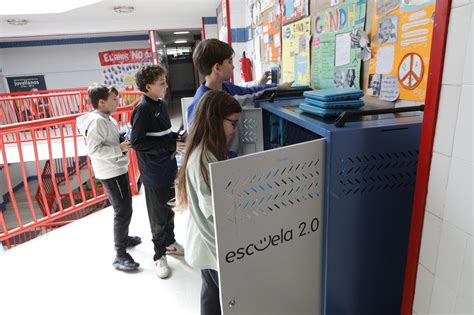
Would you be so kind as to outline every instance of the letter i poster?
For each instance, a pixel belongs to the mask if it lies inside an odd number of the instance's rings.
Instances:
[[[359,43],[353,40],[351,35],[356,27],[364,29],[366,13],[366,0],[349,0],[345,2],[328,8],[322,12],[312,15],[312,19],[311,23],[313,38],[311,46],[312,52],[311,83],[312,87],[317,89],[328,88],[360,88],[360,78],[361,60],[357,58],[357,54],[360,49]]]
[[[135,75],[140,67],[147,64],[152,64],[152,54],[150,49],[145,48],[143,49],[115,50],[111,51],[99,52],[99,57],[105,85],[112,85],[121,90],[133,90],[137,88],[136,84]]]
[[[384,100],[394,101],[398,98],[405,100],[424,102],[426,92],[430,52],[431,48],[433,24],[435,9],[435,0],[375,0],[375,7],[372,28],[371,46],[373,54],[369,67],[369,82],[368,95],[378,96]]]

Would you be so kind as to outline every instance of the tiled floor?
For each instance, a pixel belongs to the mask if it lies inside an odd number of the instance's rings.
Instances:
[[[117,271],[111,265],[114,255],[112,229],[113,211],[110,207],[36,239],[0,254],[0,282],[2,286],[2,294],[0,298],[0,309],[2,314],[115,314],[199,314],[200,273],[187,265],[183,258],[169,257],[168,261],[172,270],[172,276],[164,281],[154,275],[153,252],[143,190],[133,201],[134,211],[129,234],[142,236],[143,243],[130,250],[131,255],[142,265],[137,273],[125,273]],[[178,242],[183,243],[188,213],[176,214],[175,223],[175,231]]]

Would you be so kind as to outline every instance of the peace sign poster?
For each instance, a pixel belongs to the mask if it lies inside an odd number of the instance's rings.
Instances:
[[[368,94],[378,96],[382,99],[392,101],[399,99],[424,102],[426,91],[435,7],[435,0],[375,0],[375,7],[372,28],[371,46],[373,54],[369,67],[369,83]]]

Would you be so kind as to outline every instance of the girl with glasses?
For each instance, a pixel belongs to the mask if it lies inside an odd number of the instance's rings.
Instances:
[[[242,109],[238,102],[226,92],[213,90],[205,93],[198,105],[193,123],[186,144],[184,162],[178,174],[177,210],[182,210],[189,207],[191,214],[188,222],[185,246],[185,259],[192,266],[201,270],[202,283],[201,294],[201,315],[212,314],[221,314],[219,298],[219,291],[214,223],[210,185],[209,167],[210,163],[228,159],[228,142],[236,131]]]

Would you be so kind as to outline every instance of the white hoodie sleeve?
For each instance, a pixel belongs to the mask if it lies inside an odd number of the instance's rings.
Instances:
[[[105,142],[108,133],[108,129],[107,122],[102,119],[93,119],[90,123],[87,129],[87,153],[91,158],[100,159],[107,159],[119,157],[123,154],[119,146],[114,146],[106,145]]]

